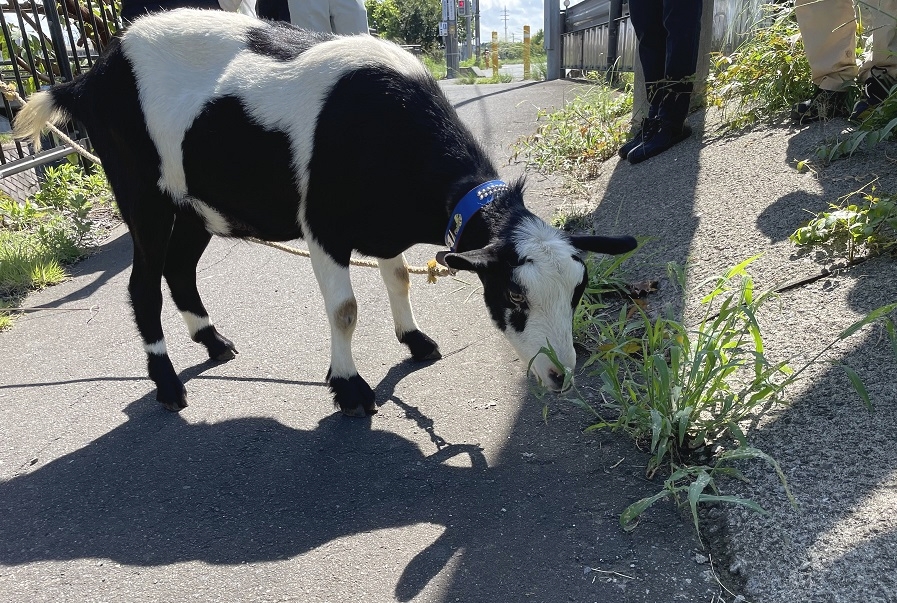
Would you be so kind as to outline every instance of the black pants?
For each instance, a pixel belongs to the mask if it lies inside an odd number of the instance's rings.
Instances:
[[[650,104],[649,116],[681,125],[687,117],[697,63],[703,0],[629,0],[630,17],[638,42],[639,56],[644,75],[648,100]]]
[[[283,21],[290,23],[291,19],[287,0],[257,0],[256,5],[256,15],[260,18]]]

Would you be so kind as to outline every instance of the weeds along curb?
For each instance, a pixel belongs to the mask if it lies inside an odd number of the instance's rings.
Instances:
[[[870,257],[859,258],[836,270],[798,279],[763,293],[756,292],[747,267],[760,256],[755,256],[728,270],[723,276],[707,279],[699,288],[711,288],[701,301],[707,308],[699,324],[688,327],[673,319],[651,318],[640,305],[635,311],[624,305],[616,319],[593,311],[588,304],[608,306],[586,296],[578,311],[588,312],[598,329],[585,367],[593,366],[590,374],[601,379],[599,398],[587,399],[569,379],[570,401],[596,418],[587,431],[603,429],[623,430],[651,454],[646,470],[649,480],[661,469],[670,471],[658,493],[632,503],[619,517],[622,529],[634,529],[641,514],[657,501],[669,498],[690,510],[700,540],[697,506],[702,503],[729,503],[766,513],[756,502],[722,493],[718,481],[720,477],[744,479],[734,464],[746,460],[763,460],[776,474],[791,505],[796,506],[784,473],[775,459],[750,444],[741,424],[769,412],[774,405],[786,402],[785,391],[837,344],[873,322],[884,321],[893,346],[897,349],[897,327],[888,315],[897,308],[897,304],[884,305],[860,319],[794,369],[788,364],[796,359],[775,362],[768,359],[757,315],[762,304],[776,294],[797,289],[832,274],[866,262]],[[868,411],[873,411],[872,402],[857,372],[842,362],[834,364],[843,369]],[[684,288],[684,271],[673,265],[668,267],[671,279]],[[567,374],[573,372],[563,368],[549,345],[539,351]],[[612,274],[608,282],[616,284],[621,278]],[[602,287],[590,281],[590,289],[601,291]],[[548,404],[544,404],[543,419],[547,419]]]

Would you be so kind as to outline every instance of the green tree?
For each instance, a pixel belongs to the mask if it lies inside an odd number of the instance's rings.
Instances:
[[[531,37],[531,44],[534,50],[534,52],[537,48],[540,54],[544,53],[544,29],[540,29]]]
[[[431,50],[439,44],[438,25],[441,18],[441,0],[366,0],[369,22],[378,32],[381,37],[403,44],[419,44],[425,50]]]

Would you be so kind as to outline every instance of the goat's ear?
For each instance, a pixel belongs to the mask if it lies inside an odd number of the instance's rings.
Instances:
[[[574,235],[570,237],[573,245],[579,250],[614,255],[622,254],[633,250],[639,245],[634,237],[628,236],[613,237],[603,236],[596,236]]]
[[[464,252],[456,253],[443,251],[437,252],[436,257],[437,262],[447,267],[457,270],[476,271],[484,268],[491,262],[495,262],[498,258],[497,250],[493,245],[489,245],[483,248]]]

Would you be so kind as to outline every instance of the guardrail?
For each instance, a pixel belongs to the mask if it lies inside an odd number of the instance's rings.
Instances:
[[[121,25],[115,0],[6,0],[0,3],[0,33],[3,43],[0,47],[0,79],[16,88],[20,96],[25,98],[35,91],[62,81],[67,81],[89,69]],[[39,176],[34,170],[74,152],[70,146],[57,144],[49,138],[44,143],[46,151],[36,154],[27,146],[15,141],[4,142],[0,154],[0,190],[20,200],[37,189]],[[0,114],[10,122],[20,107],[17,101],[1,96]],[[67,130],[74,139],[83,139],[85,134],[76,127]]]
[[[586,0],[562,10],[561,59],[561,74],[573,70],[584,72],[614,69],[621,71],[633,71],[637,60],[637,41],[629,19],[628,0]],[[712,4],[713,16],[713,28],[710,51],[714,52],[731,53],[765,17],[762,6],[772,0],[714,0]]]

